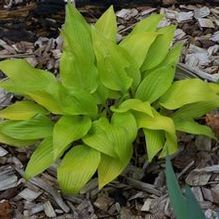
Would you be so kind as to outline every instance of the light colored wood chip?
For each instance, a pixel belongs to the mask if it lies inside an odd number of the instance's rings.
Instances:
[[[48,201],[44,203],[44,210],[47,217],[52,218],[56,217],[56,214],[50,202],[51,201]]]
[[[186,178],[186,182],[188,185],[195,186],[200,186],[207,185],[211,176],[211,174],[209,173],[198,172],[194,170],[190,172]]]
[[[0,167],[0,191],[3,191],[17,186],[18,178],[15,174],[14,171],[13,167],[9,166],[4,166]]]
[[[146,199],[146,200],[143,205],[141,209],[141,211],[144,211],[149,212],[150,209],[152,204],[153,199],[148,199],[150,198]]]
[[[31,201],[32,201],[38,198],[42,193],[43,192],[36,192],[27,188],[26,188],[18,194],[19,196],[26,200]]]
[[[215,26],[213,22],[212,21],[212,20],[205,18],[200,18],[199,17],[198,22],[200,26],[200,27],[205,28],[215,28]]]
[[[8,154],[8,151],[4,149],[4,148],[0,146],[0,157],[2,157]]]

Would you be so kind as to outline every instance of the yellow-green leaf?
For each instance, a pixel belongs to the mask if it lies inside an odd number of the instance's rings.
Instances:
[[[116,154],[114,150],[114,142],[111,141],[109,135],[109,131],[111,128],[109,121],[104,117],[102,117],[98,120],[93,122],[91,130],[90,130],[86,136],[82,139],[85,144],[91,147],[100,152],[108,155],[114,157],[116,156]]]
[[[99,85],[97,89],[92,95],[96,100],[97,102],[97,104],[103,104],[103,105],[105,104],[107,99],[117,99],[121,97],[122,95],[122,93],[118,91],[114,91],[107,88],[99,81],[101,80],[98,80]]]
[[[36,142],[32,140],[21,140],[10,137],[0,132],[0,143],[10,145],[8,146],[21,147],[25,147],[30,145]]]
[[[54,127],[53,134],[53,146],[54,160],[61,156],[63,152],[67,149],[72,142],[78,140],[86,135],[89,130],[91,126],[91,120],[89,117],[85,116],[62,116],[55,125]]]
[[[116,42],[117,25],[115,12],[114,11],[113,6],[110,6],[107,11],[105,11],[97,21],[95,25],[96,28],[108,39],[114,41],[112,42]]]
[[[173,121],[171,118],[164,116],[160,114],[154,110],[153,113],[154,113],[154,117],[151,117],[143,113],[137,112],[135,112],[135,115],[138,126],[138,128],[142,128],[152,130],[162,130],[165,132],[165,136],[166,140],[165,144],[161,153],[161,156],[163,156],[167,155],[167,153],[171,154],[176,152],[177,150],[177,139],[175,126]]]
[[[41,115],[38,115],[28,120],[20,121],[7,121],[1,124],[0,129],[2,133],[10,137],[22,140],[35,140],[44,138],[52,135],[53,127],[53,123],[50,119],[45,116]]]
[[[173,113],[172,118],[175,119],[179,118],[184,120],[189,119],[198,118],[204,115],[208,112],[217,108],[218,106],[219,108],[219,99],[215,99],[215,100],[204,101],[195,103],[193,103],[185,105],[177,110],[177,111]]]
[[[131,91],[134,93],[141,80],[141,73],[137,63],[136,62],[133,58],[134,57],[130,55],[124,48],[120,47],[120,50],[125,59],[129,62],[129,66],[125,68],[128,76],[132,78],[133,82],[132,80]]]
[[[219,98],[218,97],[212,90],[208,85],[209,84],[199,79],[185,79],[187,80],[182,80],[174,82],[167,92],[160,98],[160,104],[166,108],[171,110],[179,108],[187,104],[195,103],[203,101],[209,101],[216,100]]]
[[[64,41],[64,47],[60,62],[60,72],[61,78],[63,85],[70,89],[80,89],[88,91],[89,93],[93,93],[97,88],[97,70],[94,64],[95,59],[93,50],[92,45],[91,35],[89,26],[83,17],[77,9],[70,4],[67,4],[66,9],[66,15],[64,27],[62,33]]]
[[[162,130],[157,130],[143,129],[145,137],[146,143],[146,147],[148,158],[149,161],[153,161],[152,160],[157,153],[164,147],[165,141],[165,132]]]
[[[137,123],[135,119],[135,118],[131,112],[128,112],[124,113],[114,113],[111,119],[112,128],[110,130],[108,134],[114,144],[114,149],[119,159],[126,161],[127,160],[127,156],[124,152],[133,143],[137,136],[137,131],[138,131],[137,127]]]
[[[63,114],[62,105],[61,107],[60,101],[59,99],[55,97],[52,93],[49,93],[45,91],[40,91],[40,90],[38,91],[31,91],[26,94],[26,95],[35,101],[39,104],[46,108],[49,111],[55,114]],[[58,93],[57,91],[57,95],[58,97]]]
[[[169,64],[176,65],[178,63],[181,53],[183,45],[182,43],[177,43],[173,46],[175,47],[172,47],[166,57],[160,65],[160,66],[165,65],[171,65]]]
[[[17,101],[17,102],[0,111],[0,118],[2,118],[12,120],[25,120],[29,119],[38,114],[48,114],[48,111],[47,111],[42,107],[35,103],[30,101]]]
[[[39,87],[43,88],[43,84],[48,86],[53,85],[57,83],[56,80],[55,76],[51,73],[47,71],[34,68],[26,61],[22,59],[13,59],[11,60],[5,60],[0,62],[0,68],[13,82],[18,83],[22,85],[24,90],[28,90],[31,88],[34,90],[38,89]]]
[[[125,92],[131,87],[133,79],[127,75],[126,68],[130,68],[130,64],[127,59],[123,56],[123,52],[120,50],[121,48],[113,42],[104,38],[98,30],[94,28],[92,28],[92,32],[93,44],[96,57],[97,61],[97,66],[99,71],[100,77],[100,79],[104,86],[112,90]]]
[[[195,135],[202,135],[215,139],[215,136],[212,130],[207,126],[199,124],[193,120],[191,119],[187,120],[181,119],[174,119],[174,123],[175,123],[176,130],[184,132]]]
[[[219,95],[219,84],[215,83],[211,83],[209,82],[208,84],[211,89],[218,95]]]
[[[86,59],[79,57],[78,56],[75,52],[66,50],[64,49],[63,53],[60,60],[60,72],[61,78],[63,85],[70,89],[82,89],[88,91],[89,93],[93,93],[97,88],[97,73],[98,75],[97,69],[94,64],[95,63],[89,63]]]
[[[114,112],[122,113],[125,112],[132,110],[142,112],[148,114],[149,116],[153,116],[153,115],[152,111],[151,106],[148,102],[144,102],[138,99],[128,99],[123,102],[116,108],[115,106],[111,106],[110,110],[111,109]]]
[[[80,13],[72,4],[68,3],[66,6],[66,13],[65,22],[63,30],[64,35],[64,48],[69,51],[73,51],[81,58],[87,60],[88,63],[92,63],[94,60],[94,54],[93,52],[91,38],[90,27],[83,16]],[[65,38],[66,35],[67,38]]]
[[[174,66],[168,65],[167,66],[163,66],[159,68],[158,68],[153,71],[143,79],[138,88],[136,92],[135,98],[140,99],[143,101],[149,101],[147,102],[152,103],[155,101],[165,93],[170,87],[174,78],[175,73],[175,69]]]
[[[157,66],[164,60],[168,53],[174,34],[176,27],[174,26],[168,26],[158,30],[158,34],[159,34],[154,42],[150,48],[147,54],[147,56],[142,66],[142,71],[149,70],[154,68]]]
[[[1,87],[9,91],[17,93],[25,96],[30,97],[38,103],[43,106],[50,111],[58,114],[62,113],[59,104],[59,83],[53,74],[47,71],[42,70],[34,68],[27,62],[25,60],[17,59],[10,60],[0,61],[0,69],[7,75],[9,79],[0,83],[0,87]]]
[[[122,160],[120,159],[111,157],[104,154],[101,154],[101,159],[100,163],[98,167],[98,179],[99,189],[103,188],[104,186],[113,180],[121,174],[126,167],[130,161],[133,152],[132,145],[128,145],[130,146],[127,146],[125,151],[124,152],[124,157],[127,158]]]
[[[41,173],[45,170],[50,166],[52,165],[53,161],[53,144],[52,137],[47,137],[49,138],[44,139],[37,147],[31,156],[26,168],[25,171],[24,177],[27,179],[29,179]]]
[[[62,109],[65,114],[72,115],[84,115],[95,116],[97,113],[97,106],[95,98],[89,93],[87,91],[81,90],[69,90],[63,87],[62,88],[60,94],[60,102],[62,106]]]
[[[97,121],[93,122],[93,126],[87,136],[82,139],[85,144],[107,155],[112,157],[116,157],[122,160],[124,159],[125,153],[123,153],[126,149],[135,139],[137,135],[137,125],[134,116],[129,111],[125,113],[116,113],[112,115],[111,124],[104,116]]]
[[[136,24],[136,25],[130,34],[130,35],[143,32],[154,32],[156,30],[159,23],[163,17],[163,15],[159,14],[156,14],[152,15],[142,20]]]
[[[158,35],[154,32],[142,32],[134,34],[133,34],[125,38],[120,44],[121,47],[125,49],[134,60],[137,64],[137,67],[140,68],[143,63],[145,59],[147,54],[150,47],[156,38],[157,36]]]
[[[63,192],[73,194],[78,193],[85,185],[88,181],[93,175],[95,173],[100,162],[100,152],[97,151],[91,148],[84,145],[78,145],[80,146],[75,146],[67,153],[62,161],[60,166],[58,169],[57,176],[59,184]]]

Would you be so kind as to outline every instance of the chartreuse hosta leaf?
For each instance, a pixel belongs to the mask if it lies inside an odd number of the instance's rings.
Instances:
[[[82,139],[85,144],[109,156],[114,157],[119,157],[123,155],[117,151],[126,146],[129,142],[130,145],[134,140],[137,134],[137,129],[135,120],[133,115],[129,112],[126,113],[117,113],[113,115],[111,123],[109,122],[107,118],[103,117],[102,117],[98,120],[93,122],[92,127],[88,134]]]
[[[100,164],[98,168],[99,186],[101,188],[106,184],[114,179],[124,170],[132,156],[132,143],[137,135],[137,125],[134,116],[129,112],[124,113],[116,113],[112,116],[111,123],[105,118],[101,118],[101,119],[93,123],[93,126],[90,133],[84,138],[83,137],[83,142],[95,149],[103,153],[101,155],[101,160]]]
[[[76,88],[83,89],[89,92],[94,92],[98,86],[96,81],[97,77],[97,70],[94,64],[94,55],[91,38],[90,28],[81,14],[69,3],[66,7],[66,15],[64,27],[62,31],[62,35],[64,39],[64,48],[62,56],[60,62],[60,73],[63,85],[69,88]]]
[[[208,84],[211,89],[218,95],[219,95],[219,87],[218,83],[211,83],[209,82]]]
[[[186,219],[184,218],[191,219],[196,219],[194,218],[200,219],[204,219],[205,217],[198,202],[195,197],[190,188],[190,187],[186,186],[185,194],[185,198],[183,195],[181,191],[172,167],[171,162],[169,157],[167,157],[166,160],[166,171],[165,169],[166,174],[166,178],[168,190],[170,201],[170,203],[173,209],[175,215],[177,219]]]
[[[10,137],[6,135],[1,132],[0,133],[0,143],[6,144],[12,146],[19,147],[23,147],[28,146],[36,142],[32,140],[21,140]]]
[[[55,125],[54,127],[53,134],[53,146],[54,160],[61,156],[63,152],[67,149],[72,142],[78,140],[86,135],[89,130],[91,126],[91,120],[89,117],[85,116],[62,116]]]
[[[47,111],[42,107],[35,103],[31,101],[17,101],[16,103],[11,105],[4,109],[0,111],[0,118],[2,118],[12,120],[25,120],[29,119],[38,114],[48,114],[48,111]]]
[[[172,47],[167,55],[163,61],[160,65],[160,66],[165,65],[170,65],[168,64],[176,65],[178,63],[181,53],[183,45],[182,43],[177,43],[173,46],[175,47]]]
[[[165,144],[163,147],[163,151],[161,152],[161,156],[166,156],[167,152],[170,153],[175,153],[177,149],[177,140],[174,122],[173,121],[171,118],[164,116],[160,114],[154,110],[153,113],[154,113],[154,117],[151,117],[143,113],[137,112],[135,112],[135,115],[138,126],[138,128],[140,128],[152,130],[163,130],[165,133],[165,137],[166,139]],[[152,159],[156,154],[156,152],[150,154],[150,158]]]
[[[153,117],[152,109],[149,103],[148,102],[144,102],[138,99],[128,99],[121,103],[118,107],[114,106],[113,105],[110,109],[114,112],[122,113],[125,112],[132,110],[145,113],[148,115]]]
[[[132,143],[136,137],[137,133],[137,125],[134,116],[130,113],[117,113],[113,115],[112,119],[112,123],[113,129],[110,130],[109,135],[111,139],[115,144],[114,149],[118,157],[115,157],[109,156],[105,154],[101,154],[101,160],[98,169],[98,176],[99,188],[101,188],[105,185],[110,182],[118,176],[125,168],[128,164],[132,156]]]
[[[52,135],[53,127],[53,123],[50,119],[43,115],[38,115],[28,120],[20,121],[7,121],[2,123],[0,127],[0,131],[4,134],[12,138],[15,138],[21,140],[32,140],[41,139]]]
[[[131,91],[134,93],[141,80],[141,73],[137,63],[136,62],[134,58],[133,60],[133,58],[124,48],[120,47],[120,50],[124,58],[129,62],[129,66],[126,69],[126,71],[129,77],[131,77],[132,80]]]
[[[74,115],[84,115],[95,116],[97,113],[97,107],[95,98],[90,94],[86,91],[80,90],[69,90],[63,87],[61,88],[60,97],[60,102],[62,106],[62,109],[65,114]]]
[[[194,119],[198,118],[204,115],[208,112],[218,107],[219,106],[219,102],[218,98],[216,98],[211,100],[194,103],[189,104],[185,105],[175,112],[172,116],[173,119],[176,127],[176,130],[181,131],[192,134],[200,135],[204,135],[213,138],[215,138],[214,134],[210,128],[204,125],[201,125],[194,121]]]
[[[156,39],[157,35],[155,32],[141,32],[139,33],[133,34],[124,39],[120,44],[120,46],[124,48],[129,54],[130,56],[134,58],[135,62],[137,63],[137,67],[140,68],[144,61],[146,57],[148,51],[151,45],[154,41]]]
[[[98,120],[93,122],[92,127],[88,134],[82,139],[85,144],[101,152],[110,156],[115,157],[116,155],[114,149],[114,142],[111,142],[110,137],[109,139],[108,131],[111,127],[109,122],[107,118],[103,117],[102,117]]]
[[[125,58],[122,54],[121,50],[120,49],[115,43],[111,41],[106,39],[98,30],[93,27],[92,30],[93,45],[97,61],[97,66],[99,71],[100,77],[100,79],[104,86],[112,90],[118,91],[122,91],[124,94],[131,86],[133,79],[127,75],[126,69],[130,66],[130,64]]]
[[[11,60],[0,61],[0,69],[7,75],[9,79],[1,82],[0,86],[8,91],[13,92],[30,97],[38,103],[43,106],[51,112],[59,114],[62,113],[60,106],[58,103],[59,93],[59,84],[56,80],[55,76],[51,73],[38,69],[34,68],[28,63],[24,60],[18,59]]]
[[[137,34],[135,33],[148,32],[154,32],[156,30],[159,23],[163,17],[163,15],[159,14],[156,14],[152,15],[148,17],[147,18],[142,20],[138,23],[136,25],[133,29],[130,35]]]
[[[100,162],[100,158],[101,158],[100,152],[97,151],[92,148],[88,147],[84,145],[77,145],[79,146],[74,146],[65,156],[61,163],[60,167],[58,169],[57,175],[59,184],[63,192],[68,193],[74,194],[79,192],[93,175],[96,171]]]
[[[83,58],[85,57],[79,57],[77,53],[76,55],[75,52],[70,50],[69,47],[68,48],[64,49],[60,62],[60,70],[61,78],[63,85],[70,89],[72,88],[73,89],[77,88],[79,89],[83,89],[91,93],[93,93],[97,88],[97,69],[94,64],[93,62],[87,62],[89,61]]]
[[[164,60],[168,53],[174,34],[176,27],[174,26],[168,26],[158,30],[157,33],[159,34],[154,42],[150,48],[147,54],[147,56],[142,66],[142,71],[149,70],[154,68],[157,66]]]
[[[53,96],[52,92],[53,93],[51,89],[51,93],[50,93],[46,91],[42,91],[38,90],[36,91],[31,91],[27,93],[27,97],[29,97],[39,104],[46,108],[49,111],[55,114],[63,114],[63,112],[60,105],[57,92]],[[55,90],[54,91],[55,93]]]
[[[140,84],[136,92],[135,97],[135,98],[140,99],[143,101],[147,101],[150,103],[152,103],[164,94],[170,87],[174,78],[175,73],[175,69],[174,66],[170,65],[166,65],[168,66],[163,66],[159,68],[156,69],[144,78]]]
[[[162,63],[155,67],[156,68],[151,69],[148,71],[143,72],[143,78],[149,74],[155,71],[155,70],[165,66],[171,65],[175,68],[178,62],[180,57],[183,44],[181,43],[176,43],[170,50],[165,58],[162,62]],[[174,70],[174,76],[175,74],[175,69]]]
[[[102,15],[97,21],[95,25],[96,28],[108,39],[114,41],[112,42],[116,42],[117,27],[116,16],[114,11],[113,6],[110,6],[108,10],[104,13]]]
[[[66,6],[66,14],[64,26],[63,31],[68,37],[68,41],[63,43],[66,43],[66,45],[72,47],[68,49],[70,49],[80,56],[81,57],[86,56],[90,61],[94,60],[94,56],[92,47],[90,31],[90,26],[86,21],[85,19],[76,8],[71,5],[69,2]]]
[[[138,131],[136,120],[132,113],[128,112],[124,113],[114,113],[111,119],[111,123],[113,127],[114,131],[115,130],[113,134],[109,133],[109,135],[112,141],[116,143],[114,145],[114,149],[118,157],[122,160],[126,160],[126,155],[123,154],[124,150],[126,150],[126,147],[129,147],[134,141],[137,135],[137,131]]]
[[[0,68],[4,73],[6,75],[14,82],[17,83],[22,84],[24,90],[28,90],[31,88],[34,90],[40,88],[38,87],[42,87],[47,84],[47,86],[51,85],[55,86],[57,82],[55,77],[52,73],[42,70],[34,68],[26,61],[21,59],[13,59],[11,60],[5,60],[0,62]],[[25,81],[27,83],[22,83]],[[35,82],[39,81],[38,82],[38,83]]]
[[[48,167],[52,165],[53,161],[53,143],[52,136],[45,138],[37,147],[35,151],[33,153],[29,161],[25,170],[25,174],[24,175],[26,179],[29,179],[41,173],[48,168]]]
[[[114,158],[104,154],[101,154],[101,160],[98,169],[98,179],[99,189],[103,188],[104,186],[113,180],[121,174],[126,167],[130,161],[132,156],[133,150],[132,145],[128,145],[130,146],[127,146],[125,151],[123,152],[126,159],[122,160],[118,159],[119,158]]]
[[[175,119],[184,119],[184,120],[188,119],[199,118],[212,110],[217,108],[219,106],[219,102],[217,98],[208,101],[204,101],[195,103],[193,103],[185,105],[177,110],[177,111],[172,114],[172,118]]]
[[[165,144],[165,132],[162,130],[157,130],[143,129],[145,137],[146,145],[147,154],[149,162],[150,161],[152,161],[153,157],[162,149]]]
[[[98,78],[99,82],[99,85],[96,91],[92,95],[95,99],[97,103],[97,104],[101,104],[105,105],[107,99],[119,99],[122,95],[122,93],[118,91],[114,91],[107,88],[101,83],[99,79]]]
[[[175,123],[176,130],[196,135],[203,135],[211,138],[215,138],[215,136],[213,132],[208,126],[202,125],[196,122],[192,119],[186,119],[188,120],[180,119],[174,119],[174,123]]]
[[[171,110],[180,108],[181,107],[187,104],[195,103],[205,101],[218,100],[218,97],[208,85],[207,83],[199,79],[186,79],[188,80],[183,80],[174,82],[167,92],[160,98],[160,104],[164,107]]]

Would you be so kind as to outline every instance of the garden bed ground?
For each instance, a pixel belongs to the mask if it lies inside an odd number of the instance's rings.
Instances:
[[[47,218],[91,219],[98,218],[111,218],[132,219],[136,218],[157,219],[174,218],[170,207],[165,184],[164,167],[164,161],[156,159],[151,163],[145,162],[145,147],[140,139],[135,144],[135,151],[132,161],[124,173],[114,181],[100,191],[97,187],[97,179],[95,178],[76,196],[67,196],[60,194],[56,180],[56,164],[41,175],[27,182],[21,177],[31,153],[31,149],[18,149],[2,145],[0,147],[0,219]],[[178,77],[199,77],[213,81],[219,79],[219,7],[201,4],[202,5],[183,5],[164,7],[141,6],[133,8],[119,10],[117,14],[119,26],[118,41],[129,31],[137,21],[155,12],[162,12],[166,17],[159,25],[164,26],[171,24],[178,24],[174,41],[182,41],[185,45],[180,65],[178,67]],[[37,6],[35,2],[31,2],[11,5],[0,4],[0,60],[8,58],[26,58],[32,65],[50,70],[56,74],[58,70],[58,62],[61,52],[62,41],[58,36],[61,25],[64,21],[64,9],[63,4],[57,5],[52,8],[41,4]],[[213,218],[214,213],[219,218],[219,146],[216,142],[204,137],[197,137],[189,135],[179,135],[179,153],[173,157],[173,165],[182,186],[186,183],[190,185],[205,212],[206,218]],[[85,6],[80,9],[90,23],[94,22],[101,13],[104,8]],[[219,115],[216,111],[204,117],[202,123],[208,123],[219,135]],[[0,108],[4,107],[15,101],[15,97],[0,90]]]

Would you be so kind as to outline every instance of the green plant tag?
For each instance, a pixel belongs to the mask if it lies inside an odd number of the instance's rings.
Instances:
[[[194,218],[200,219],[204,219],[205,217],[201,209],[199,204],[195,198],[190,188],[186,186],[185,198],[183,195],[180,190],[180,188],[173,170],[173,168],[169,157],[166,157],[166,178],[169,196],[170,198],[170,202],[173,209],[175,215],[177,219],[186,219],[184,218],[192,219],[196,219]]]

